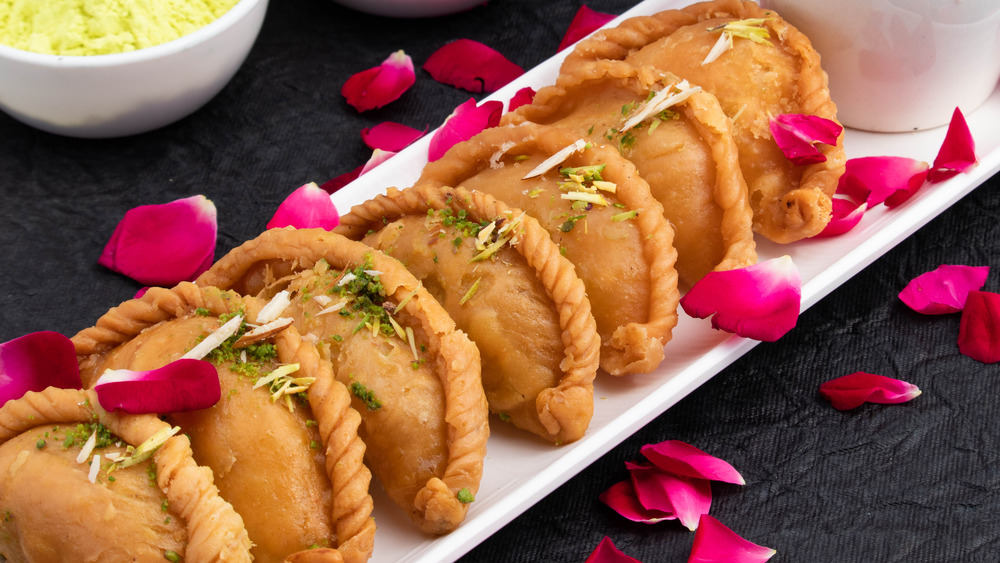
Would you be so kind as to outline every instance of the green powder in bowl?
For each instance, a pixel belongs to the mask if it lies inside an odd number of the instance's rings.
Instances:
[[[157,45],[176,39],[207,25],[231,9],[239,0],[0,0],[0,44],[19,49],[44,54],[71,56],[84,56],[123,53]]]

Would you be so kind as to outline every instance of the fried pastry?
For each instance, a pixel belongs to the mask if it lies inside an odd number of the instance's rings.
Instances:
[[[41,392],[29,392],[23,397],[0,406],[0,492],[4,511],[0,523],[0,556],[12,563],[26,562],[97,561],[105,562],[182,560],[251,562],[249,537],[240,516],[219,495],[210,470],[195,464],[188,438],[181,433],[165,439],[150,459],[111,463],[108,457],[127,456],[125,445],[138,446],[169,434],[170,426],[153,415],[129,415],[104,412],[94,392],[49,388]],[[88,445],[93,434],[93,446]]]
[[[532,124],[514,127],[497,127],[485,130],[468,141],[453,146],[444,157],[427,165],[414,187],[460,187],[489,194],[537,219],[572,263],[585,285],[601,340],[600,367],[611,374],[646,373],[655,369],[664,358],[664,347],[677,320],[678,291],[673,232],[663,215],[662,207],[631,164],[613,149],[584,142],[581,136],[562,129]]]
[[[327,561],[365,561],[371,556],[375,526],[371,516],[372,502],[368,492],[370,473],[363,463],[364,445],[358,437],[359,414],[351,408],[348,389],[334,379],[331,364],[321,359],[314,346],[304,344],[291,325],[248,345],[240,345],[249,320],[257,320],[263,305],[253,298],[244,299],[235,293],[183,283],[172,289],[152,288],[140,299],[129,301],[101,316],[94,328],[84,330],[73,339],[81,360],[81,379],[89,386],[107,369],[150,370],[179,358],[218,330],[227,318],[244,314],[242,328],[205,356],[216,365],[223,396],[214,406],[202,410],[162,415],[189,435],[196,460],[212,470],[221,495],[241,513],[253,545],[251,553],[256,561],[281,561],[290,555],[313,547],[326,548]]]
[[[358,206],[342,217],[336,232],[360,240],[400,260],[438,300],[481,350],[483,384],[490,409],[516,426],[559,444],[583,437],[593,413],[593,382],[598,368],[600,343],[583,283],[538,221],[482,193],[456,188],[413,188],[401,191],[393,189]]]
[[[819,145],[826,161],[797,167],[784,156],[770,135],[769,118],[783,114],[803,114],[836,120],[836,107],[830,98],[826,73],[821,69],[819,56],[806,37],[774,12],[749,1],[717,0],[622,22],[617,28],[605,30],[581,42],[565,60],[560,72],[571,73],[597,59],[625,60],[636,65],[649,65],[673,73],[714,94],[732,121],[743,174],[748,185],[755,231],[775,242],[786,243],[817,235],[828,223],[832,210],[832,197],[845,165],[842,134],[835,146]],[[731,47],[713,60],[704,64],[730,21],[759,19],[766,34],[756,33],[757,41],[736,36]]]
[[[462,521],[479,486],[488,434],[488,411],[480,377],[479,351],[435,300],[399,262],[363,244],[319,229],[296,230],[273,229],[231,251],[197,280],[199,284],[236,288],[240,292],[267,300],[283,293],[290,299],[285,314],[332,365],[337,379],[352,389],[354,404],[363,416],[359,432],[366,445],[366,462],[391,498],[405,509],[424,532],[441,534],[453,530]]]
[[[664,212],[674,229],[673,243],[677,251],[676,267],[682,287],[689,287],[710,271],[740,268],[756,263],[756,254],[752,228],[752,217],[730,121],[713,95],[692,87],[693,95],[681,89],[682,81],[671,74],[618,61],[601,60],[579,65],[574,72],[560,75],[556,84],[539,90],[533,101],[504,116],[502,124],[535,123],[565,128],[594,142],[614,146],[634,164],[639,174],[648,182],[651,193],[663,206]],[[680,101],[670,104],[669,95]]]

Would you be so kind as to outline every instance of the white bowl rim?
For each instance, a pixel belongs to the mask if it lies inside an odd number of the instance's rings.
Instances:
[[[0,44],[0,58],[12,59],[24,63],[50,67],[92,68],[136,63],[170,55],[187,49],[233,26],[248,13],[262,3],[267,4],[268,0],[239,0],[230,10],[210,23],[192,32],[167,42],[156,45],[127,52],[95,55],[58,55],[32,52]]]

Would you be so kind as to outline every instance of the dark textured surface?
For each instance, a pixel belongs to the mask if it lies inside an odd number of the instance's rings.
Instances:
[[[583,561],[605,534],[631,556],[647,562],[685,562],[694,536],[674,522],[648,526],[626,522],[597,501],[598,494],[626,476],[623,461],[637,459],[640,445],[667,439],[682,439],[733,463],[747,479],[746,487],[715,484],[712,514],[746,538],[779,550],[773,561],[879,562],[997,561],[1000,557],[999,366],[988,366],[960,355],[957,348],[958,316],[924,317],[907,310],[895,296],[908,280],[943,263],[1000,266],[1000,178],[995,177],[803,314],[796,329],[775,344],[762,344],[490,538],[466,557],[468,561]],[[123,140],[78,140],[42,134],[0,114],[0,342],[40,329],[72,335],[136,291],[139,284],[97,266],[97,258],[122,214],[131,207],[205,193],[219,208],[219,255],[260,232],[284,195],[307,181],[323,182],[364,162],[370,153],[357,136],[360,129],[388,120],[432,128],[471,94],[438,84],[418,69],[418,84],[399,101],[382,110],[359,115],[339,96],[340,87],[348,75],[379,63],[394,50],[405,49],[418,66],[442,43],[463,37],[481,40],[528,69],[552,55],[579,1],[496,0],[464,14],[430,20],[393,20],[361,15],[324,0],[273,0],[259,41],[234,81],[202,110],[172,126]],[[816,394],[820,382],[858,370],[906,379],[924,390],[923,396],[903,406],[868,405],[844,414],[833,409]],[[593,9],[620,14],[632,1],[588,1]],[[998,273],[993,272],[985,289],[1000,292]]]

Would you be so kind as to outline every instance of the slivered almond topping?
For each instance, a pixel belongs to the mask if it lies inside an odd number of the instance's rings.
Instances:
[[[257,316],[256,323],[265,325],[278,318],[290,304],[290,291],[284,290],[277,293],[260,311]]]
[[[293,324],[293,319],[288,317],[283,317],[271,321],[255,328],[247,332],[234,343],[232,347],[235,349],[243,348],[260,341],[265,340],[287,328]]]
[[[528,179],[540,176],[559,165],[575,152],[579,152],[587,148],[588,144],[585,140],[579,139],[572,144],[560,150],[545,160],[521,179]]]
[[[213,350],[219,346],[238,331],[244,319],[243,315],[238,314],[232,318],[202,340],[181,357],[183,359],[202,359]]]

